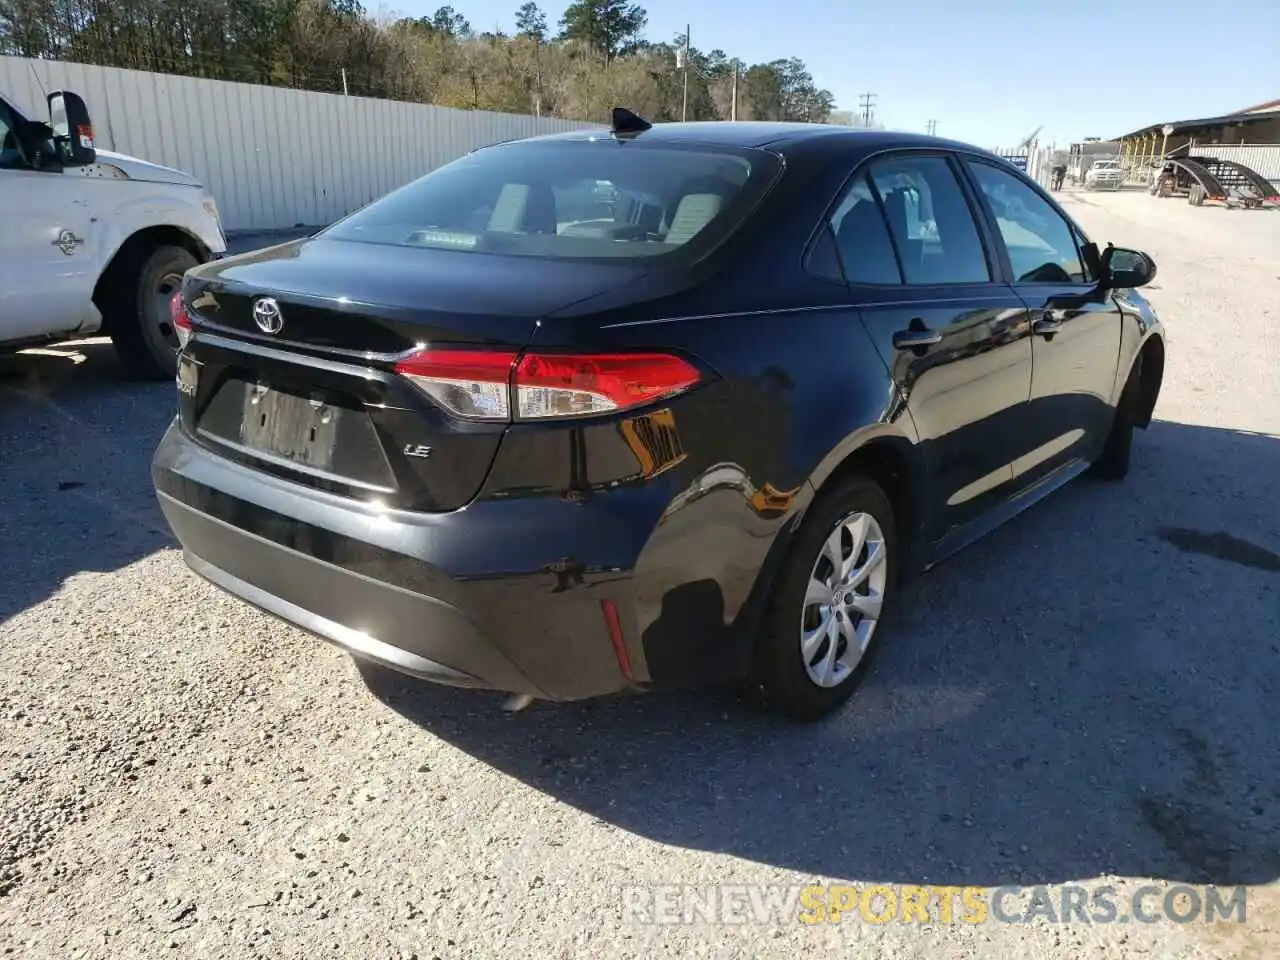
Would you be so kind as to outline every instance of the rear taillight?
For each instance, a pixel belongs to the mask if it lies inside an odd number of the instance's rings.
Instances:
[[[510,420],[509,382],[517,354],[503,351],[428,350],[415,353],[397,363],[396,370],[452,414],[470,419],[497,420]]]
[[[682,393],[698,383],[702,376],[696,368],[675,355],[655,353],[568,354],[533,352],[451,350],[423,350],[400,361],[395,369],[453,415],[482,420],[539,419],[593,415],[628,409]]]
[[[181,348],[185,348],[190,338],[192,331],[192,324],[184,303],[181,292],[177,291],[172,295],[169,306],[171,323],[174,329]]]
[[[683,392],[699,382],[700,373],[681,358],[664,353],[579,355],[527,353],[521,359],[515,371],[513,384],[517,397],[517,417],[538,418],[587,415],[627,409]]]

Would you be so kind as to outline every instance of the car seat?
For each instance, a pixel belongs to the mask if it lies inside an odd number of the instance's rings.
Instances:
[[[695,177],[684,182],[679,192],[680,199],[672,216],[665,240],[668,245],[681,245],[689,241],[700,232],[718,215],[737,188],[730,182],[714,177]]]
[[[551,187],[547,184],[505,183],[502,188],[489,219],[487,229],[491,232],[537,234],[556,234],[557,228],[555,198]]]

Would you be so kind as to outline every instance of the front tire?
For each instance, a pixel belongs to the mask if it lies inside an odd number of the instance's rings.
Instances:
[[[895,594],[900,545],[893,510],[883,490],[870,479],[856,474],[819,496],[790,550],[774,595],[757,656],[757,682],[767,704],[780,713],[802,721],[815,721],[832,713],[850,697],[866,673],[889,604]]]
[[[104,313],[115,351],[130,376],[139,379],[157,380],[172,379],[176,376],[178,341],[169,316],[169,299],[180,287],[183,275],[200,262],[187,250],[177,245],[161,245],[125,266],[119,279],[108,292]]]

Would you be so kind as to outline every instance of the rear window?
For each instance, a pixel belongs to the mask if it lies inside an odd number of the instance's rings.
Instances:
[[[517,255],[548,259],[630,259],[674,255],[691,256],[717,243],[737,226],[777,175],[781,165],[777,156],[763,151],[602,139],[577,141],[519,142],[480,150],[440,168],[378,200],[324,231],[328,238],[386,244]]]

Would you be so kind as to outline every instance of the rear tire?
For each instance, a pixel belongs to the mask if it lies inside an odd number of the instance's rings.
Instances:
[[[832,713],[850,697],[863,678],[878,645],[882,624],[895,595],[899,554],[898,534],[891,504],[879,486],[864,476],[853,475],[819,496],[790,550],[775,591],[756,653],[755,680],[766,704],[777,712],[801,721],[815,721]],[[838,543],[840,567],[832,561]]]
[[[1117,482],[1124,479],[1129,471],[1141,375],[1141,359],[1132,368],[1116,409],[1112,426],[1104,445],[1103,452],[1091,465],[1090,474],[1102,480]]]
[[[107,291],[103,313],[116,353],[129,375],[138,379],[158,380],[171,379],[176,376],[177,336],[170,323],[168,298],[180,287],[183,274],[200,262],[187,250],[177,245],[163,245],[144,252],[141,257],[122,265],[121,274]]]

